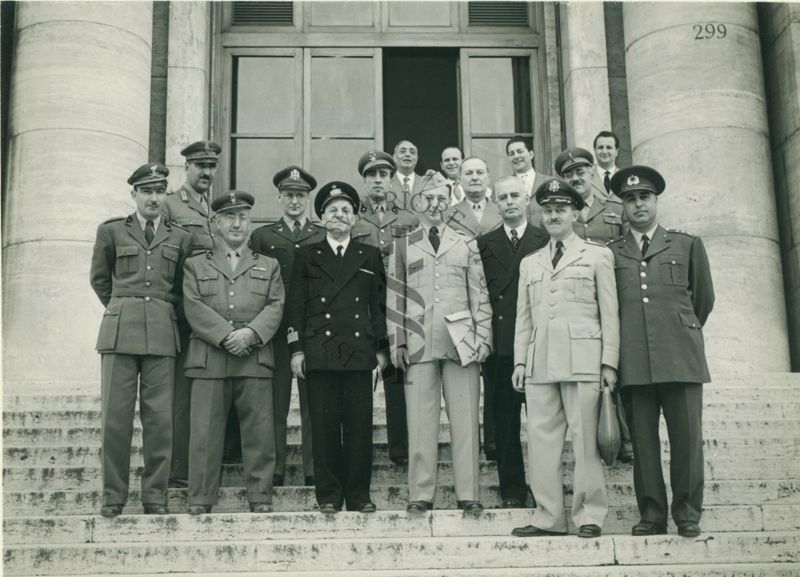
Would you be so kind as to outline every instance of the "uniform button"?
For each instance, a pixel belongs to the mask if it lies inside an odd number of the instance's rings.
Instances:
[[[328,313],[326,313],[325,316],[326,319],[330,319],[331,317],[332,316]]]
[[[436,259],[434,262],[435,265],[438,265],[439,263],[438,259],[437,261]]]
[[[359,297],[355,297],[355,302],[359,302]]]
[[[435,302],[438,303],[440,302],[440,299],[439,298],[435,298]]]
[[[151,282],[150,281],[146,281],[145,284],[146,288],[147,287],[151,286]]]
[[[355,319],[359,319],[360,316],[357,312],[354,316]]]
[[[147,265],[146,268],[146,270],[150,271],[151,269],[152,271],[152,267],[151,265]]]
[[[557,289],[554,287],[553,286],[550,290],[551,293],[553,293],[557,292]]]
[[[438,273],[435,273],[435,277],[438,278],[440,277],[440,273],[436,272]]]
[[[331,334],[331,332],[327,330],[326,329],[325,334],[326,336],[330,336]]]
[[[272,250],[274,250],[275,246],[274,248],[274,245],[271,245],[270,248]]]
[[[235,305],[231,304],[227,307],[230,309],[234,309],[235,307]]]
[[[233,325],[234,323],[234,321],[232,320],[227,321],[229,322],[229,324]]]
[[[503,320],[503,316],[501,315],[499,315],[498,318],[498,320]]]
[[[381,243],[379,244],[385,244],[385,241],[383,240],[378,241]]]
[[[235,296],[235,293],[232,291],[230,291],[229,294],[229,296]]]
[[[359,337],[360,335],[360,334],[357,330],[354,334],[355,337]]]
[[[647,285],[648,284],[642,284],[641,287],[642,290],[646,290],[648,288]]]
[[[649,298],[647,297],[643,297],[642,302],[645,303],[649,303]]]
[[[147,296],[143,299],[147,302],[150,302],[151,298],[152,297]]]
[[[435,285],[435,290],[439,290],[440,286],[439,288],[439,285]]]
[[[322,303],[326,302],[326,301],[325,297],[321,297],[321,302],[324,302]]]
[[[646,272],[642,271],[641,273],[640,271],[640,275],[642,278],[646,278]]]
[[[234,280],[230,280],[230,284],[232,285],[236,283],[235,282]]]
[[[299,248],[301,246],[299,244],[295,244],[295,248]]]
[[[503,299],[503,295],[499,295],[499,300],[502,300]]]
[[[549,304],[549,306],[553,307],[554,306],[557,304],[553,301],[552,300]]]
[[[553,313],[552,312],[549,316],[550,319],[554,319],[555,318],[555,314]]]
[[[642,267],[646,267],[647,266],[647,262],[645,261],[641,261],[641,265]]]
[[[153,254],[152,253],[152,251],[151,250],[147,250],[146,254],[149,255]]]

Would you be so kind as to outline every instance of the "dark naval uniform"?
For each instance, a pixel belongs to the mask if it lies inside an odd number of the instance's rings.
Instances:
[[[619,303],[621,338],[619,383],[630,395],[633,410],[634,470],[634,485],[642,521],[650,522],[655,532],[665,532],[668,517],[667,498],[662,472],[659,421],[662,410],[669,434],[671,458],[672,515],[680,530],[682,523],[698,523],[702,512],[704,473],[702,429],[702,383],[711,381],[705,357],[702,329],[714,305],[714,293],[709,264],[701,239],[683,232],[668,230],[658,225],[643,254],[632,230],[609,245],[614,254]],[[622,169],[612,178],[612,188],[620,197],[633,190],[646,190],[658,195],[664,188],[663,178],[651,168],[634,166]]]
[[[141,499],[144,504],[166,505],[172,443],[172,423],[171,414],[175,360],[179,347],[176,306],[180,301],[180,286],[183,263],[191,250],[191,235],[184,229],[168,222],[162,217],[155,231],[152,242],[148,243],[135,213],[129,216],[108,220],[98,227],[92,260],[90,282],[105,309],[96,347],[101,356],[103,505],[122,507],[127,502],[130,473],[130,455],[136,399],[139,393],[144,445],[144,468]]]

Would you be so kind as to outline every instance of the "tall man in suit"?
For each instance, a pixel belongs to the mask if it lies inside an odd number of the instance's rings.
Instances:
[[[192,255],[214,249],[214,233],[212,232],[213,212],[209,207],[211,202],[211,188],[217,169],[222,147],[215,142],[202,140],[191,143],[181,150],[181,155],[185,157],[185,182],[175,191],[168,191],[162,206],[162,211],[167,221],[176,223],[192,233]],[[190,423],[190,404],[191,382],[184,376],[183,367],[191,330],[187,321],[180,315],[179,324],[181,343],[181,352],[176,360],[176,367],[173,418],[173,448],[170,481],[170,487],[186,487],[188,483],[188,466]]]
[[[616,163],[619,152],[620,141],[617,135],[610,131],[601,131],[596,136],[593,143],[594,151],[597,162],[592,181],[592,185],[595,195],[610,197],[612,193],[610,185],[610,180],[618,170]]]
[[[384,269],[386,271],[394,239],[402,237],[419,225],[418,216],[394,204],[388,197],[390,182],[396,168],[395,162],[391,156],[381,151],[368,151],[359,160],[358,169],[363,178],[367,189],[366,200],[361,207],[361,216],[354,226],[351,235],[354,240],[374,246],[381,251]],[[408,460],[408,434],[406,422],[406,409],[404,389],[404,374],[402,370],[388,365],[382,375],[385,398],[389,457],[397,465],[401,465]]]
[[[570,436],[575,460],[572,507],[572,517],[581,538],[599,537],[608,511],[608,503],[602,466],[597,445],[597,430],[601,386],[615,387],[619,352],[619,324],[613,254],[605,246],[580,239],[573,230],[583,206],[582,196],[565,181],[553,179],[542,184],[535,195],[543,210],[543,221],[550,238],[548,246],[526,257],[521,263],[518,293],[513,381],[515,389],[526,393],[530,482],[537,505],[532,524],[512,531],[517,536],[563,535],[568,530],[564,508],[562,451],[567,430]]]
[[[455,146],[447,146],[441,153],[440,165],[443,175],[451,182],[451,191],[450,206],[454,205],[462,201],[465,197],[465,193],[460,184],[460,167],[463,160],[463,153],[459,147]]]
[[[360,203],[357,192],[347,183],[331,182],[321,188],[315,199],[315,209],[327,231],[326,239],[300,249],[296,256],[288,314],[288,339],[293,373],[299,378],[307,378],[314,441],[313,446],[317,501],[323,514],[335,514],[346,503],[348,510],[370,513],[377,510],[370,497],[372,463],[372,370],[384,370],[388,362],[384,308],[385,281],[380,252],[376,247],[352,241],[350,234],[358,214]]]
[[[325,236],[325,229],[308,217],[309,194],[317,185],[316,179],[301,167],[292,165],[279,170],[273,177],[273,183],[277,190],[278,200],[283,212],[282,218],[275,222],[256,229],[251,235],[250,246],[253,250],[276,259],[280,265],[281,275],[285,288],[289,287],[297,251],[302,247],[321,241]],[[290,355],[286,338],[287,324],[287,308],[285,308],[282,326],[273,340],[276,362],[273,384],[273,396],[276,448],[276,460],[273,486],[284,486],[287,460],[287,423],[290,410],[291,392],[293,377],[290,365]],[[301,421],[303,473],[305,486],[314,486],[312,439],[312,431],[306,383],[305,379],[297,379]]]
[[[236,405],[241,434],[245,482],[251,512],[271,512],[275,450],[272,380],[275,364],[272,338],[278,330],[283,313],[284,289],[277,260],[246,249],[250,226],[249,214],[254,202],[252,195],[238,190],[216,197],[211,206],[217,214],[218,243],[210,252],[194,256],[186,261],[183,287],[185,315],[193,330],[184,367],[187,377],[192,379],[190,455],[188,501],[190,514],[208,513],[217,502],[226,425],[231,405]]]
[[[542,227],[541,216],[541,210],[534,198],[534,193],[547,177],[534,169],[534,155],[532,138],[517,135],[509,139],[506,144],[506,153],[512,168],[512,174],[522,179],[525,184],[525,188],[530,198],[528,209],[528,222],[538,227]]]
[[[480,514],[483,509],[479,499],[479,365],[491,352],[491,313],[482,265],[475,241],[455,231],[444,222],[443,215],[449,204],[450,185],[440,173],[434,173],[426,179],[418,200],[420,227],[395,243],[390,259],[388,276],[387,317],[393,364],[408,375],[405,388],[409,436],[409,513],[422,513],[432,508],[436,482],[441,403],[443,393],[450,425],[454,482],[458,507],[468,514]]]
[[[414,172],[419,159],[417,146],[408,140],[401,140],[395,145],[393,157],[397,167],[397,171],[391,181],[391,194],[389,200],[393,201],[396,206],[412,211],[412,198],[419,193],[422,182],[421,176]]]
[[[469,157],[462,162],[459,172],[461,184],[466,196],[463,200],[449,208],[444,216],[446,224],[457,231],[462,231],[472,239],[487,233],[501,225],[502,219],[496,205],[487,194],[490,181],[490,174],[487,162],[479,157]]]
[[[705,357],[702,329],[714,305],[714,292],[708,259],[701,239],[682,232],[664,229],[658,222],[656,201],[665,188],[664,178],[654,169],[646,166],[633,166],[619,170],[611,180],[612,191],[621,197],[631,231],[609,245],[615,256],[621,327],[620,385],[630,394],[633,416],[634,484],[641,520],[632,530],[633,535],[665,534],[668,516],[666,491],[662,474],[659,420],[662,411],[667,425],[671,452],[670,473],[673,498],[671,511],[680,535],[691,538],[699,535],[704,485],[704,467],[702,425],[702,383],[711,381]]]
[[[525,501],[527,493],[520,435],[520,412],[525,395],[513,390],[511,378],[514,366],[513,362],[519,267],[522,258],[547,244],[549,237],[543,229],[527,224],[526,209],[529,200],[522,180],[509,175],[496,182],[495,191],[497,205],[503,220],[503,225],[477,239],[482,260],[493,313],[492,321],[493,351],[483,366],[485,392],[491,394],[491,399],[484,398],[484,404],[492,407],[495,426],[495,439],[499,481],[503,508],[521,507]]]
[[[172,446],[172,410],[175,358],[180,346],[176,309],[181,294],[180,287],[183,263],[192,251],[192,235],[185,229],[166,220],[161,213],[169,170],[158,162],[140,166],[128,180],[137,211],[128,216],[108,220],[98,227],[91,266],[90,282],[105,309],[96,348],[101,355],[103,505],[100,512],[103,517],[114,517],[120,514],[127,500],[130,474],[130,455],[136,399],[139,393],[144,445],[144,467],[141,498],[145,514],[167,514],[167,492]]]

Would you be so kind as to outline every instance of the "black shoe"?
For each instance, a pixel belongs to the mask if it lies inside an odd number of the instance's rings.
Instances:
[[[188,505],[188,513],[191,515],[195,515],[206,514],[210,513],[212,509],[212,505]]]
[[[334,503],[321,503],[319,507],[320,512],[327,515],[335,514],[340,512],[341,508],[338,504]]]
[[[497,455],[496,448],[492,447],[488,447],[484,449],[484,454],[487,460],[492,461],[496,461],[497,457]]]
[[[595,524],[580,525],[577,535],[582,538],[595,538],[600,537],[602,532],[600,527]]]
[[[532,525],[527,525],[529,526],[515,528],[512,532],[512,536],[523,537],[557,536],[564,536],[568,534],[565,532],[550,531],[539,528]]]
[[[407,462],[407,457],[391,457],[391,462],[392,460],[393,464],[399,467],[405,465]]]
[[[117,516],[121,514],[123,509],[123,505],[106,505],[102,507],[101,506],[100,515],[107,518],[112,518]]]
[[[315,486],[315,477],[312,475],[308,476],[305,476],[304,481],[304,485],[307,486]]]
[[[375,513],[377,509],[375,504],[372,502],[368,502],[363,504],[356,508],[357,511],[363,513]]]
[[[168,488],[188,488],[188,479],[184,478],[170,478],[168,482]]]
[[[284,486],[284,476],[281,474],[274,474],[273,477],[273,487],[280,487]]]
[[[433,509],[433,503],[426,501],[412,501],[407,504],[406,512],[410,514],[421,514]]]
[[[690,538],[699,536],[701,533],[701,529],[698,523],[693,522],[689,521],[681,521],[677,523],[678,533],[680,536]]]
[[[629,464],[634,462],[634,455],[632,445],[630,442],[623,442],[618,455],[618,459],[620,462]]]
[[[166,505],[156,504],[143,504],[144,514],[149,515],[163,515],[170,514]]]
[[[462,510],[465,514],[474,515],[479,515],[483,512],[483,508],[482,504],[478,501],[474,500],[466,500],[462,501],[457,501],[458,508]]]
[[[632,528],[631,534],[634,536],[647,536],[665,534],[667,533],[666,526],[659,525],[651,521],[642,520]]]
[[[506,509],[518,508],[522,508],[523,504],[521,500],[514,498],[507,498],[502,500],[501,508]]]
[[[272,513],[273,509],[270,503],[250,503],[249,507],[251,512],[256,513]]]

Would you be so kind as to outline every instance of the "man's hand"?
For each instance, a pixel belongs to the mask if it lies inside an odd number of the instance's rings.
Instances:
[[[525,382],[525,366],[520,364],[515,366],[514,370],[511,377],[512,385],[515,391],[520,393],[524,393]]]
[[[384,352],[377,352],[376,355],[378,367],[381,372],[388,366],[389,360],[387,356]]]
[[[305,379],[305,356],[303,352],[299,352],[292,355],[290,362],[291,368],[293,375],[299,379]]]
[[[491,353],[490,347],[486,343],[482,343],[479,348],[477,360],[478,363],[484,363]]]
[[[254,331],[248,327],[237,329],[228,334],[221,344],[232,354],[240,357],[247,356],[251,351],[251,346],[257,342],[258,338]]]
[[[616,389],[617,377],[617,371],[613,368],[606,365],[602,365],[601,370],[601,386],[608,386],[612,392]]]
[[[404,371],[407,369],[409,362],[408,352],[406,347],[399,347],[391,353],[391,360],[393,365],[398,369]]]

